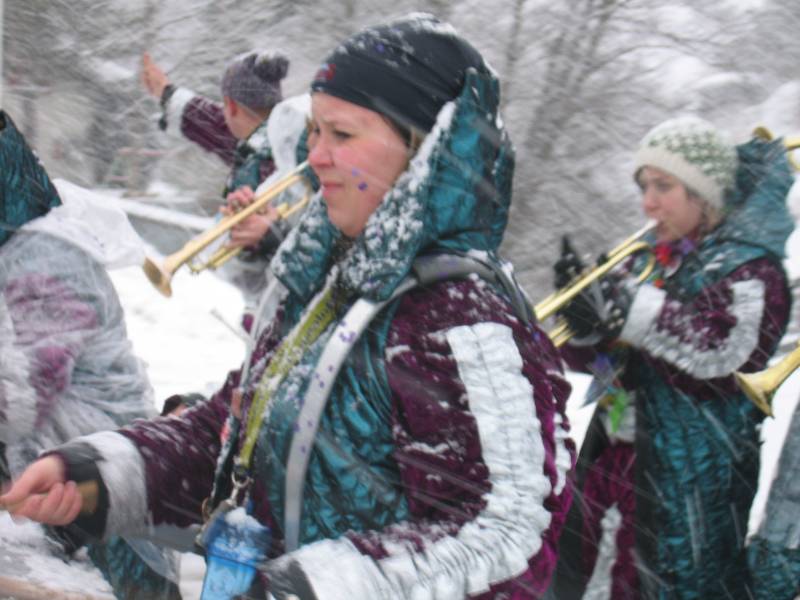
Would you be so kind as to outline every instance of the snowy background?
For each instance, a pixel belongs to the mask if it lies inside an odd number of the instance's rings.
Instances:
[[[502,82],[503,112],[518,153],[512,216],[504,247],[534,301],[547,294],[560,234],[569,232],[581,251],[595,256],[639,227],[642,221],[630,172],[632,146],[655,122],[692,111],[727,129],[734,141],[744,141],[755,125],[765,125],[778,135],[800,135],[800,88],[795,57],[800,56],[800,3],[771,0],[721,0],[711,3],[682,0],[590,0],[552,2],[548,0],[392,0],[392,15],[423,8],[449,20],[490,59]],[[228,58],[253,47],[282,48],[293,62],[283,90],[287,96],[303,92],[317,65],[338,40],[388,11],[379,0],[185,0],[169,2],[154,0],[0,0],[0,101],[42,157],[48,171],[102,194],[125,208],[153,254],[172,252],[210,220],[226,170],[216,159],[157,130],[158,104],[144,94],[136,76],[141,52],[148,49],[174,81],[218,99],[219,76]],[[213,392],[244,356],[244,342],[234,331],[243,307],[239,293],[210,273],[194,277],[180,270],[174,280],[171,300],[156,293],[137,266],[111,273],[126,312],[129,333],[138,355],[146,361],[158,402],[175,392]],[[765,421],[761,483],[751,516],[751,531],[760,521],[774,465],[800,391],[800,374],[796,373],[782,386],[774,402],[776,418]],[[580,440],[592,409],[581,406],[587,378],[570,374],[574,389],[569,408],[575,440]],[[85,574],[42,563],[39,568],[63,587],[87,591]],[[187,600],[199,597],[202,561],[186,556],[182,584]],[[800,233],[790,239],[787,267],[794,282],[800,280]],[[781,350],[788,351],[798,336],[800,305],[797,301],[791,332]],[[15,544],[7,522],[0,514],[0,544]],[[795,218],[800,217],[800,191],[796,187],[790,199]]]

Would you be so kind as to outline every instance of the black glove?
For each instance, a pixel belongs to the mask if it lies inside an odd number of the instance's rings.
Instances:
[[[563,308],[559,314],[565,318],[570,329],[574,334],[576,341],[580,339],[584,343],[596,343],[602,340],[613,339],[618,337],[625,323],[631,302],[631,295],[626,285],[620,279],[608,278],[591,285]]]
[[[579,275],[585,268],[584,264],[580,259],[572,246],[568,236],[564,235],[562,238],[562,246],[560,258],[556,262],[553,267],[554,273],[554,285],[557,290],[563,288]]]

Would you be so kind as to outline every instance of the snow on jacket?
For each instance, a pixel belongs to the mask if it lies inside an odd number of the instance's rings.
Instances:
[[[724,221],[687,253],[685,239],[661,248],[679,262],[658,269],[649,282],[638,286],[620,338],[625,348],[566,349],[564,354],[573,367],[596,368],[598,352],[620,369],[619,380],[632,399],[618,428],[610,426],[610,409],[598,407],[578,461],[577,480],[581,501],[575,501],[566,529],[576,534],[564,536],[552,598],[580,598],[585,593],[595,598],[750,598],[744,544],[750,506],[757,487],[759,466],[759,427],[764,415],[736,386],[733,371],[760,371],[774,352],[788,322],[791,301],[781,260],[793,223],[784,203],[793,178],[780,142],[753,141],[740,146],[736,193],[728,197]]]
[[[342,334],[342,322],[333,322],[290,371],[273,396],[261,426],[255,452],[254,515],[272,529],[273,545],[265,571],[274,585],[301,574],[319,598],[537,598],[544,591],[555,563],[556,542],[571,497],[565,479],[575,456],[563,410],[569,390],[556,353],[544,334],[516,316],[503,292],[477,277],[450,280],[445,275],[440,283],[413,289],[387,305],[358,340],[335,380],[311,453],[303,495],[299,550],[283,554],[284,468],[303,396],[315,382],[309,375],[329,337]],[[513,163],[512,149],[497,114],[498,84],[492,74],[469,71],[461,97],[445,106],[432,133],[368,222],[364,233],[345,250],[318,196],[273,261],[276,298],[248,364],[244,383],[237,372],[209,403],[190,409],[179,419],[164,419],[86,438],[61,451],[68,459],[87,444],[103,458],[97,463],[109,495],[105,533],[140,527],[147,522],[186,525],[199,516],[199,503],[209,495],[215,470],[221,483],[227,479],[219,470],[220,432],[230,432],[225,416],[231,390],[243,382],[245,414],[250,406],[252,391],[279,341],[298,322],[305,307],[327,285],[348,292],[348,305],[358,298],[387,300],[409,271],[415,258],[423,253],[462,251],[493,261],[507,221]],[[241,443],[235,427],[229,441]]]

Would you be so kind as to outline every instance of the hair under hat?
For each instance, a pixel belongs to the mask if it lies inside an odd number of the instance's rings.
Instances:
[[[323,92],[383,114],[405,128],[414,128],[426,133],[432,128],[439,111],[445,103],[457,97],[461,91],[467,69],[471,67],[480,70],[488,70],[479,52],[457,34],[454,28],[426,13],[413,13],[395,21],[363,30],[348,39],[335,49],[316,74],[311,85],[311,92]]]
[[[221,87],[223,96],[229,97],[241,104],[255,110],[268,110],[283,99],[280,81],[287,75],[290,60],[280,52],[253,51],[235,57],[227,66],[223,76]]]
[[[737,151],[711,123],[697,117],[681,117],[665,121],[655,127],[644,136],[635,155],[635,174],[644,166],[651,166],[662,170],[676,177],[698,194],[712,206],[718,209],[722,208],[725,190],[733,187],[737,163]]]

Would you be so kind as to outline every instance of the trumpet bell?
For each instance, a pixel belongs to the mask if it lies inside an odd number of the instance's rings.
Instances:
[[[797,347],[774,365],[757,373],[734,373],[736,380],[742,390],[754,404],[768,416],[774,416],[771,407],[771,399],[782,384],[800,365],[800,341]]]
[[[143,269],[148,279],[155,288],[166,297],[172,297],[171,280],[171,273],[166,272],[163,268],[150,258],[145,258]]]

